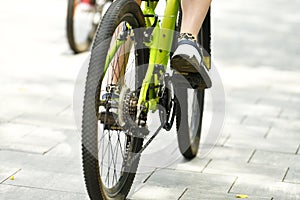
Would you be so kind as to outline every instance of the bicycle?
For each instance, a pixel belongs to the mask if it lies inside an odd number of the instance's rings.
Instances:
[[[181,13],[178,0],[167,0],[165,12],[161,25],[154,10],[158,1],[143,1],[141,7],[133,0],[118,0],[111,5],[101,22],[94,40],[86,81],[83,110],[82,127],[82,147],[83,169],[87,190],[91,199],[125,199],[132,185],[138,166],[141,154],[162,129],[170,130],[176,117],[176,126],[179,148],[183,156],[188,159],[192,159],[197,155],[201,132],[204,101],[204,88],[191,89],[184,76],[175,72],[170,75],[168,71],[168,64],[172,48],[177,41],[173,41],[174,31],[180,27]],[[208,13],[199,35],[199,40],[202,45],[209,50],[204,58],[206,65],[210,66],[210,19]],[[158,128],[145,143],[144,139],[150,133],[147,126],[148,112],[158,112],[160,121]]]
[[[111,1],[109,0],[95,1],[97,0],[68,0],[67,10],[66,25],[66,30],[68,43],[71,49],[75,53],[80,53],[89,50],[91,44],[96,31],[97,27],[101,20],[105,12],[111,3]]]

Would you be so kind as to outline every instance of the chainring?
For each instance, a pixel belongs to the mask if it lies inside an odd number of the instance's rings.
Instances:
[[[175,115],[175,98],[173,84],[172,85],[171,77],[166,73],[164,76],[164,86],[161,98],[159,103],[162,107],[159,112],[161,123],[164,124],[164,130],[165,128],[168,132],[171,129],[174,121]]]

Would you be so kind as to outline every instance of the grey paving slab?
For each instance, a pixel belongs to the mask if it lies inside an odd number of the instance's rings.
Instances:
[[[133,196],[130,196],[126,199],[135,200],[157,200],[166,199],[175,200],[179,198],[184,191],[184,187],[180,188],[170,188],[161,186],[153,185],[148,185],[143,187],[132,195]]]
[[[269,1],[265,1],[261,4],[259,9],[254,5],[258,2],[251,1],[247,2],[240,2],[235,0],[230,2],[235,5],[233,6],[230,4],[226,6],[225,3],[216,2],[214,5],[216,9],[222,9],[222,13],[215,13],[216,27],[221,28],[222,26],[222,33],[215,33],[216,51],[215,53],[218,58],[231,63],[234,64],[242,63],[256,69],[258,65],[265,66],[272,66],[277,69],[290,70],[297,69],[297,64],[299,60],[296,56],[298,47],[298,42],[296,39],[296,29],[298,32],[298,28],[291,28],[291,23],[296,23],[298,16],[294,17],[285,17],[283,18],[270,13],[265,13],[266,10],[272,11],[277,8],[280,3],[278,0],[276,4],[273,4]],[[276,41],[283,41],[286,33],[292,30],[294,31],[286,41],[286,47],[281,47]],[[288,5],[281,5],[281,11],[289,13],[295,10]],[[253,51],[248,49],[242,49],[240,47],[252,45],[256,47],[257,51]],[[244,36],[258,31],[260,34],[250,38]],[[237,33],[232,31],[237,28],[246,21]],[[271,22],[275,20],[278,22],[279,26],[273,26]],[[229,46],[226,52],[222,51],[222,47],[226,47]],[[289,60],[288,65],[284,64],[291,56],[294,59]],[[280,59],[271,59],[281,55]],[[232,41],[238,41],[236,44],[232,45]],[[221,24],[226,21],[230,24]],[[253,79],[254,84],[256,79],[251,76]],[[292,47],[289,50],[287,46]],[[255,17],[250,13],[255,14]],[[263,21],[259,20],[263,18]]]
[[[145,169],[145,167],[138,166],[138,170],[134,180],[129,193],[128,196],[128,198],[130,198],[132,197],[134,193],[138,192],[144,185],[144,183],[152,174],[156,169],[150,168]]]
[[[167,136],[156,143],[153,152],[148,154],[147,162],[142,163],[130,197],[134,199],[176,199],[185,191],[181,199],[233,199],[236,193],[248,194],[250,199],[298,199],[299,174],[298,157],[288,156],[299,150],[299,135],[300,125],[298,108],[300,103],[299,54],[299,25],[300,15],[298,11],[299,2],[294,0],[288,3],[279,0],[251,1],[229,0],[227,1],[213,1],[212,18],[213,33],[212,38],[213,59],[215,60],[226,90],[227,114],[226,120],[231,126],[225,127],[221,140],[209,155],[201,152],[210,150],[215,144],[204,143],[197,158],[189,162],[184,161],[178,152],[176,139],[168,150],[174,151],[177,159],[170,159],[172,164],[166,167],[174,170],[163,169],[156,172],[144,183],[156,166],[163,161],[164,156],[158,156],[164,149],[160,146],[171,139]],[[0,41],[2,47],[0,63],[0,100],[0,164],[3,168],[4,177],[11,173],[10,169],[22,169],[16,176],[15,181],[5,181],[8,185],[0,184],[0,199],[88,199],[85,193],[83,184],[77,182],[82,180],[80,153],[80,138],[64,130],[76,128],[71,107],[75,79],[86,54],[72,55],[67,44],[65,33],[65,25],[66,1],[46,1],[48,9],[41,7],[33,0],[21,2],[8,1],[0,7],[1,34]],[[28,126],[5,127],[5,122],[28,124]],[[209,116],[211,105],[206,103],[205,116]],[[36,126],[43,127],[46,131],[31,132]],[[237,181],[228,194],[229,189],[237,176]],[[250,164],[246,163],[256,149]],[[262,139],[264,135],[271,126],[266,139]],[[204,122],[204,127],[210,124],[209,120]],[[273,153],[264,155],[261,150]],[[32,9],[29,5],[37,5]],[[281,14],[274,12],[279,9]],[[283,182],[279,179],[285,177]],[[19,23],[22,18],[24,23]]]
[[[81,175],[77,175],[64,173],[56,173],[43,171],[24,169],[15,174],[15,180],[7,180],[2,183],[4,184],[18,186],[30,187],[46,189],[47,190],[55,190],[68,192],[79,193],[85,194],[85,188],[83,179]]]
[[[9,80],[6,80],[4,84],[10,85],[10,87],[8,88],[3,88],[2,86],[0,90],[3,97],[1,97],[0,107],[1,111],[0,115],[0,119],[7,122],[22,114],[26,108],[26,106],[24,106],[24,103],[29,103],[24,100],[25,96],[25,94],[19,90],[23,90],[18,84],[10,83],[13,81]],[[7,90],[9,91],[11,92],[7,92]]]
[[[267,117],[259,118],[255,116],[251,116],[245,115],[245,117],[241,122],[242,125],[250,126],[271,127],[275,118],[269,117]]]
[[[251,103],[246,103],[238,101],[238,99],[234,100],[236,101],[228,101],[226,104],[226,113],[229,114],[239,114],[246,115],[261,116],[265,116],[274,117],[278,115],[280,111],[280,107],[273,106],[269,105],[263,105],[255,104],[255,102]]]
[[[238,193],[252,194],[253,195],[258,196],[262,194],[265,196],[272,196],[273,198],[274,199],[295,200],[300,198],[300,189],[299,184],[295,184],[277,181],[259,180],[258,180],[254,178],[238,178],[238,179],[231,190],[231,192]]]
[[[65,107],[56,114],[59,116],[61,116],[71,118],[75,118],[74,116],[74,112],[75,112],[72,107],[72,105],[67,105],[69,106]],[[76,124],[76,119],[75,122]]]
[[[76,127],[74,120],[74,118],[70,116],[70,117],[61,116],[56,114],[38,113],[23,113],[23,114],[13,119],[11,122],[18,123],[32,124],[40,126],[53,128],[60,129],[58,128],[67,129],[75,129]]]
[[[69,101],[73,99],[69,98],[66,98],[66,96],[54,96],[49,98],[44,101],[42,106],[46,106],[47,104],[48,109],[49,109],[53,110],[51,112],[58,114],[62,112],[71,107],[72,101]]]
[[[148,167],[157,168],[181,169],[192,169],[199,171],[201,171],[208,161],[209,160],[205,158],[210,151],[216,144],[207,144],[206,136],[207,132],[203,131],[203,135],[201,137],[201,142],[198,156],[195,160],[188,162],[184,160],[182,155],[179,150],[178,146],[177,135],[176,137],[175,127],[169,132],[162,131],[154,140],[142,154],[141,160],[139,165]],[[222,142],[222,135],[220,139]],[[215,142],[217,143],[217,137]]]
[[[143,185],[141,185],[139,190],[135,192],[132,196],[129,196],[129,199],[178,199],[186,191],[193,191],[193,198],[197,197],[199,200],[199,194],[204,193],[209,194],[205,197],[212,197],[213,200],[214,195],[208,195],[223,191],[222,196],[227,195],[227,191],[228,191],[235,178],[236,177],[214,175],[210,175],[198,173],[189,172],[178,170],[159,170],[154,173]],[[182,199],[189,199],[189,194],[188,196]]]
[[[238,194],[225,193],[215,192],[210,193],[206,191],[189,190],[189,188],[183,195],[180,199],[181,200],[204,200],[208,199],[219,200],[229,200],[238,199],[237,196]],[[261,196],[247,195],[249,200],[271,200],[271,197]]]
[[[22,124],[18,124],[12,123],[4,122],[0,124],[0,138],[1,136],[0,146],[10,140],[16,139],[22,137],[31,132],[35,129],[37,128],[37,126],[31,125]]]
[[[277,90],[277,88],[273,88],[274,86],[272,85],[267,93],[262,94],[260,97],[255,103],[259,105],[266,105],[277,106],[277,107],[286,109],[287,108],[291,108],[295,106],[296,104],[290,101],[290,96],[288,93],[284,93],[280,91]]]
[[[43,96],[42,92],[38,95],[32,94],[28,94],[20,95],[15,98],[11,97],[5,106],[3,110],[8,110],[12,112],[19,113],[29,113],[27,114],[33,113],[37,114],[40,113],[55,114],[62,110],[64,108],[69,104],[72,102],[65,102],[67,98],[69,101],[69,98],[64,97],[64,101],[62,100],[58,101],[54,101],[54,100],[47,96]],[[39,86],[39,83],[34,83],[38,86]],[[30,89],[35,90],[35,88],[28,88]]]
[[[273,127],[281,129],[290,130],[299,131],[300,129],[300,120],[298,119],[289,119],[279,118],[275,118],[272,124],[272,128]]]
[[[47,152],[48,151],[60,142],[66,138],[62,132],[62,131],[55,130],[46,128],[37,128],[30,132],[25,134],[21,132],[21,131],[14,136],[14,133],[12,133],[1,141],[0,146],[1,149],[20,151],[36,153],[42,154]]]
[[[249,88],[248,90],[236,89],[235,89],[232,91],[226,91],[227,96],[226,100],[227,100],[229,104],[229,108],[232,107],[234,107],[235,103],[244,103],[245,105],[245,106],[253,104],[263,96],[266,92],[267,89],[268,91],[268,88],[261,88],[261,90],[259,90],[255,88]]]
[[[10,185],[6,185],[0,184],[0,199],[3,200],[24,200],[22,199],[31,200],[45,200],[43,199],[52,200],[75,200],[73,199],[80,200],[89,200],[88,196],[85,194],[81,194],[68,192],[53,190],[47,190],[38,188],[24,187]]]
[[[298,119],[299,121],[300,117],[300,113],[297,109],[296,111],[291,105],[291,108],[288,108],[284,107],[283,110],[284,111],[280,114],[280,118],[294,119]],[[293,103],[298,105],[294,106],[295,107],[299,105],[299,103]]]
[[[280,72],[261,65],[260,72],[259,75],[255,69],[241,63],[234,65],[230,63],[224,61],[217,64],[218,69],[222,75],[222,80],[229,98],[234,96],[234,99],[240,99],[239,103],[249,103],[253,104],[258,98],[264,95],[270,91],[270,87],[273,83],[269,80],[273,77],[267,75],[271,72],[278,73]],[[255,75],[255,81],[253,78]],[[249,99],[247,98],[249,95]]]
[[[80,133],[76,130],[62,130],[63,134],[64,132],[64,137],[62,141],[57,145],[53,148],[51,149],[47,152],[45,154],[46,157],[67,158],[74,158],[74,157],[78,159],[81,158],[81,137]]]
[[[278,168],[278,167],[262,165],[249,163],[241,162],[242,161],[231,162],[212,160],[209,164],[204,170],[203,173],[228,175],[232,176],[236,176],[243,179],[244,178],[253,178],[264,180],[281,181],[286,173],[286,169],[284,168]]]
[[[223,130],[224,133],[230,135],[232,139],[233,138],[241,138],[248,137],[263,138],[266,133],[268,132],[269,128],[267,125],[263,126],[256,126],[252,125],[252,126],[240,124],[235,124],[233,125],[229,124],[225,124]]]
[[[289,91],[285,90],[282,88],[282,90],[277,87],[279,86],[275,83],[274,83],[270,86],[269,90],[262,95],[261,94],[260,98],[254,103],[258,105],[263,105],[274,106],[284,109],[290,109],[296,106],[296,103],[291,101],[290,99],[291,97],[291,92],[287,92]],[[295,83],[295,81],[290,80],[286,82],[291,82]],[[290,74],[288,77],[292,77]],[[278,80],[280,79],[279,77]]]
[[[263,151],[257,150],[259,151],[256,151],[250,161],[250,163],[260,164],[262,165],[269,166],[286,168],[291,167],[300,168],[300,156],[295,154],[291,154],[275,152]]]
[[[4,122],[8,122],[16,118],[16,117],[21,115],[22,113],[23,112],[19,112],[17,113],[13,111],[5,111],[2,110],[1,114],[0,112],[0,120]]]
[[[47,172],[62,173],[75,174],[82,175],[82,166],[80,156],[73,156],[69,158],[65,157],[45,156],[37,154],[31,154],[24,152],[6,151],[2,150],[0,153],[0,163],[5,166],[9,168],[15,168],[33,170],[38,170]]]
[[[299,94],[291,94],[290,97],[290,101],[293,103],[299,103],[300,101],[300,99]]]
[[[165,131],[161,131],[153,141],[143,153],[141,158],[140,165],[142,166],[146,166],[154,168],[162,168],[167,167],[175,162],[179,159],[181,158],[181,156],[178,150],[177,136],[176,135],[175,131],[171,131],[169,132]],[[153,122],[158,118],[153,118],[155,117],[154,115],[152,119],[151,117],[152,125],[152,130],[151,134],[155,131],[157,127],[155,123]],[[151,135],[144,140],[147,142]]]
[[[219,175],[211,174],[207,174],[191,172],[176,170],[170,170],[164,169],[155,172],[146,182],[144,188],[148,185],[152,185],[156,186],[161,187],[184,189],[185,188],[203,190],[209,192],[213,192],[217,191],[222,192],[227,192],[234,181],[236,176]]]
[[[205,144],[205,132],[201,138],[201,142],[199,152],[197,158],[189,162],[185,160],[179,150],[178,146],[177,135],[176,137],[175,127],[169,132],[163,131],[155,138],[154,142],[150,144],[148,149],[143,152],[139,166],[143,166],[148,167],[151,171],[153,168],[162,169],[160,168],[177,169],[181,169],[197,171],[201,171],[207,163],[209,161],[205,157],[209,151],[213,148],[214,144],[210,145],[211,144]]]
[[[300,141],[300,135],[298,130],[289,130],[280,128],[272,127],[269,132],[267,136],[269,138],[278,138],[287,139],[285,138],[294,139],[296,141]]]
[[[230,135],[231,134],[224,133],[223,129],[221,129],[219,134],[216,134],[211,137],[207,137],[207,138],[201,136],[200,143],[199,147],[198,154],[197,156],[202,159],[203,158],[205,158],[212,150],[215,146],[223,146],[223,145],[227,140]],[[204,135],[204,133],[207,134],[209,133],[205,130],[204,130],[200,133]]]
[[[260,118],[259,118],[252,116],[248,116],[243,120],[242,124],[253,126],[257,125],[258,126],[263,126],[267,125],[275,128],[287,130],[297,131],[300,129],[300,125],[299,120],[295,119],[276,118],[264,117],[262,121]]]
[[[240,162],[247,162],[252,154],[254,150],[253,149],[237,148],[233,148],[224,146],[224,147],[217,146],[207,155],[207,159],[215,160],[217,161]]]
[[[225,117],[224,124],[240,124],[243,119],[246,116],[240,113],[232,113],[230,114],[226,114]]]
[[[229,138],[225,144],[225,146],[252,149],[280,152],[287,153],[294,153],[298,150],[299,142],[294,140],[291,138],[287,138],[283,140],[282,138],[261,138],[253,137],[249,135],[243,135],[245,136],[231,137]]]
[[[20,170],[20,168],[11,168],[3,165],[3,163],[0,163],[0,183],[1,183],[14,174]]]
[[[269,117],[277,117],[280,113],[282,108],[275,105],[271,105],[253,104],[251,105],[243,106],[236,108],[239,110],[243,112],[243,114],[248,115],[246,116],[264,117],[268,116]]]
[[[173,169],[182,171],[197,172],[202,172],[207,164],[211,161],[210,160],[209,158],[201,158],[197,157],[192,160],[189,161],[183,158],[179,159],[173,164],[165,168],[166,169]]]
[[[298,87],[297,86],[299,83],[299,79],[297,78],[297,74],[292,72],[293,71],[286,71],[288,70],[281,72],[283,73],[281,74],[286,76],[281,76],[280,80],[279,78],[276,80],[278,81],[273,83],[271,89],[276,92],[282,92],[282,94],[286,94],[288,96],[294,95],[296,96],[300,94],[300,91]],[[290,83],[294,83],[289,86],[291,87],[286,87],[286,85],[284,85]],[[278,82],[279,80],[282,82]]]
[[[300,186],[300,172],[299,167],[293,167],[289,168],[286,175],[284,179],[284,182],[295,183],[295,184],[299,184],[299,188]]]

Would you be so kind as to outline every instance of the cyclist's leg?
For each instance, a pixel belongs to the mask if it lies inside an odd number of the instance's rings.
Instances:
[[[204,64],[202,58],[203,57],[201,49],[197,43],[196,38],[204,20],[210,5],[211,0],[182,0],[182,10],[183,16],[181,26],[180,35],[178,41],[178,46],[173,55],[171,62],[171,67],[185,76],[188,80],[193,88],[196,88],[200,86],[206,88],[210,88],[212,84],[209,74],[208,69]]]
[[[182,10],[183,14],[181,28],[180,32],[183,33],[190,33],[196,38],[204,20],[208,10],[211,2],[211,0],[182,0]]]

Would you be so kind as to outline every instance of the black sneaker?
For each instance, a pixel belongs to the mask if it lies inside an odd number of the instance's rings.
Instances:
[[[203,55],[202,50],[197,43],[194,37],[190,34],[186,33],[181,33],[178,42],[178,46],[173,55],[171,59],[171,68],[175,70],[175,74],[178,73],[186,79],[194,89],[199,88],[210,88],[212,85],[208,70],[203,61]]]

